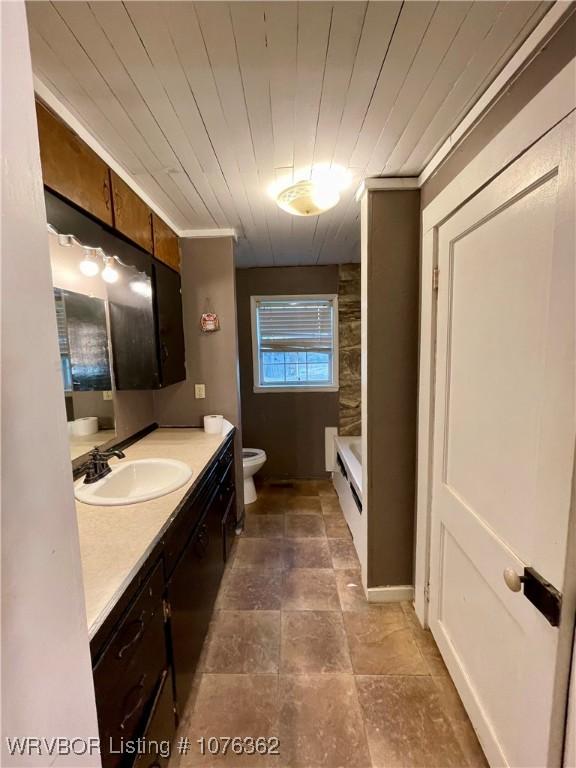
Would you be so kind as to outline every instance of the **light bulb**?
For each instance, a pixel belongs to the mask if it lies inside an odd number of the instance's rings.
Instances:
[[[315,182],[313,186],[312,197],[315,204],[322,210],[327,210],[335,206],[339,202],[340,198],[339,191],[327,182]]]
[[[92,277],[96,275],[100,272],[100,265],[98,264],[97,257],[98,249],[86,248],[84,251],[84,257],[79,266],[80,271],[87,277]]]
[[[119,271],[112,266],[113,262],[113,257],[107,256],[104,258],[105,266],[101,274],[103,280],[109,283],[116,283],[119,277]]]
[[[152,289],[149,281],[144,279],[135,279],[130,282],[130,287],[132,291],[139,295],[143,297],[148,298],[152,296]]]

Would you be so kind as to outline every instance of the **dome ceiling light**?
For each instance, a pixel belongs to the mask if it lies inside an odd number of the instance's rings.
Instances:
[[[299,216],[313,216],[318,215],[334,207],[340,200],[340,191],[334,188],[326,189],[312,181],[300,181],[279,192],[276,198],[277,205],[288,213]]]
[[[283,210],[295,216],[317,216],[338,204],[342,190],[349,186],[350,180],[350,173],[339,166],[316,166],[310,174],[311,178],[301,180],[294,182],[291,178],[274,184],[269,191],[279,207]]]

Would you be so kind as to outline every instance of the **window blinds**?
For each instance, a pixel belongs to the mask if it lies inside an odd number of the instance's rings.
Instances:
[[[274,351],[278,352],[297,351],[312,351],[333,352],[333,307],[332,300],[311,300],[261,300],[256,303],[256,309],[258,336],[258,344],[260,351]]]

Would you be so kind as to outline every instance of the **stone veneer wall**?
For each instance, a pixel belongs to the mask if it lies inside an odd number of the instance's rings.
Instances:
[[[341,264],[339,268],[339,379],[339,434],[352,436],[361,435],[361,301],[360,264]]]

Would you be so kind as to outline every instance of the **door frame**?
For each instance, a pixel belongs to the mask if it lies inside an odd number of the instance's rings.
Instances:
[[[510,164],[517,159],[536,142],[576,110],[576,93],[574,87],[576,76],[576,60],[571,61],[497,134],[429,204],[423,207],[421,217],[421,277],[418,412],[416,528],[414,585],[415,585],[415,609],[422,626],[428,626],[427,587],[429,580],[432,446],[433,432],[434,372],[435,368],[436,298],[433,288],[434,270],[437,265],[437,238],[440,225]],[[418,181],[421,187],[425,170]]]
[[[432,496],[436,346],[437,293],[434,289],[435,271],[438,261],[438,228],[476,194],[537,142],[565,141],[572,149],[576,143],[576,115],[573,107],[565,118],[555,123],[525,146],[514,146],[513,135],[507,129],[504,138],[500,134],[492,143],[491,154],[485,155],[486,149],[480,154],[494,161],[490,166],[484,165],[482,175],[476,157],[472,170],[469,165],[423,212],[421,263],[421,328],[418,421],[417,510],[415,574],[415,606],[417,615],[424,626],[428,625],[431,549],[430,545]],[[565,573],[562,620],[559,628],[558,649],[555,677],[551,729],[548,753],[550,768],[561,766],[566,722],[566,713],[576,606],[576,565],[568,555]],[[568,552],[576,550],[576,490],[573,482],[567,537]],[[506,162],[505,157],[514,151],[514,156]],[[572,475],[576,478],[576,456]],[[541,98],[538,109],[544,109]],[[454,680],[458,688],[458,674]]]

